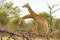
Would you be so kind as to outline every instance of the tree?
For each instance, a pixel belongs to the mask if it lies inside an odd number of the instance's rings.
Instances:
[[[18,25],[18,20],[20,19],[18,19],[20,15],[18,14],[20,14],[20,10],[16,5],[14,8],[13,3],[9,2],[8,4],[7,2],[5,3],[4,1],[3,5],[0,6],[0,24],[14,28],[15,27]]]
[[[8,34],[10,34],[10,32],[13,32],[14,35],[14,32],[17,30],[19,24],[18,24],[18,21],[19,19],[18,19],[20,15],[19,14],[20,13],[20,9],[16,5],[14,8],[13,3],[10,2],[8,3],[7,2],[5,3],[4,1],[3,5],[0,6],[0,33],[2,33],[2,29],[3,29],[3,33],[5,33],[5,31],[7,32],[8,31],[9,33]],[[12,28],[14,28],[13,30]],[[15,29],[15,30],[14,30]],[[18,35],[18,34],[17,35]],[[3,37],[3,36],[2,37]]]
[[[53,11],[52,12],[53,8],[54,8],[60,5],[60,4],[53,5],[51,6],[47,3],[49,9],[50,17],[50,27],[52,27],[54,23],[53,21],[52,14],[58,11],[59,9],[60,11],[60,8],[57,9]]]
[[[47,20],[47,21],[51,20],[48,18],[50,18],[50,14],[46,12],[42,12],[38,14],[42,17],[42,18]],[[53,17],[52,16],[52,18],[53,18]]]
[[[49,9],[50,17],[50,26],[49,26],[51,31],[51,35],[54,28],[55,29],[54,27],[55,23],[55,19],[52,18],[52,14],[58,11],[59,9],[60,11],[60,8],[56,9],[57,10],[51,11],[56,7],[60,5],[60,4],[56,4],[51,6],[47,3]]]

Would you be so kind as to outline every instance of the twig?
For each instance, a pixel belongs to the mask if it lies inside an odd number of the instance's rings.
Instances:
[[[59,10],[60,10],[60,8],[56,9],[56,10],[51,13],[53,13]]]

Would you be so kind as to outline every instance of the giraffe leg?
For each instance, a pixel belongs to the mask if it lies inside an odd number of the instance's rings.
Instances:
[[[41,24],[43,27],[43,29],[45,33],[46,40],[50,40],[50,34],[48,24],[49,23],[45,20],[44,19],[41,23],[43,24]]]
[[[44,25],[44,32],[45,30],[47,40],[50,40],[50,35],[49,28],[47,22],[44,22],[45,27]]]
[[[49,40],[50,40],[50,33],[48,31],[46,34],[46,39]]]
[[[37,24],[36,20],[34,20],[34,33],[33,38],[35,39],[37,35],[37,31],[38,23]]]

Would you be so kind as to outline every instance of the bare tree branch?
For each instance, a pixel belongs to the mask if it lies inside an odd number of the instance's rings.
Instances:
[[[60,10],[60,8],[56,9],[56,10],[51,13],[53,13],[59,10]]]
[[[49,10],[50,8],[50,10],[52,14],[52,9],[60,5],[60,4],[53,5],[51,6],[47,3]],[[56,11],[55,9],[55,12],[59,10],[58,8]]]
[[[50,5],[47,3],[49,9],[51,9]]]
[[[59,6],[60,4],[55,4],[57,5],[53,5],[52,8],[53,9],[55,7]]]

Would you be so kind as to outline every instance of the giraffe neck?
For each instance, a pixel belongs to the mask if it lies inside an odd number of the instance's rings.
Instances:
[[[31,8],[29,5],[28,8],[27,8],[29,12],[31,15],[35,14],[35,13]]]

